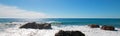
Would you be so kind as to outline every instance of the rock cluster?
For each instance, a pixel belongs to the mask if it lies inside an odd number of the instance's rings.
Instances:
[[[85,36],[85,34],[79,31],[66,31],[60,30],[59,32],[54,35],[57,36]]]
[[[51,24],[46,23],[42,24],[38,24],[35,22],[31,22],[33,23],[28,23],[20,27],[21,28],[27,28],[38,29],[52,29],[51,26]]]
[[[99,25],[95,24],[94,24],[87,25],[91,28],[99,28],[103,30],[113,30],[111,31],[115,30],[115,27],[113,26],[103,25],[101,28]]]

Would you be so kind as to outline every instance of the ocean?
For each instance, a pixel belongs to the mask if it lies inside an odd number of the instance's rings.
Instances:
[[[83,25],[94,24],[103,25],[107,25],[114,26],[120,28],[120,19],[114,18],[47,18],[33,19],[27,19],[13,18],[0,18],[0,23],[4,23],[17,22],[51,22],[52,21],[61,22],[62,25]]]
[[[57,33],[59,30],[70,31],[77,31],[75,30],[83,32],[86,36],[120,36],[120,19],[116,18],[46,18],[32,19],[27,19],[23,18],[25,19],[17,18],[0,18],[0,35],[3,36],[54,36],[56,32]],[[25,28],[21,29],[18,27],[22,25],[18,25],[20,24],[24,24],[30,22],[34,22],[45,23],[49,23],[53,22],[57,24],[58,23],[62,24],[61,25],[61,26],[54,25],[50,26],[53,28],[51,29],[23,29]],[[99,28],[90,28],[87,26],[85,26],[90,24],[94,24],[103,25],[108,25],[116,27],[115,29],[118,31],[112,31],[102,30]]]
[[[61,24],[66,25],[85,25],[92,24],[105,25],[109,25],[113,26],[118,27],[120,28],[120,19],[108,18],[47,18],[33,19],[27,19],[23,18],[25,19],[15,18],[0,18],[0,23],[4,23],[15,22],[54,22],[52,21],[57,22],[61,22]]]

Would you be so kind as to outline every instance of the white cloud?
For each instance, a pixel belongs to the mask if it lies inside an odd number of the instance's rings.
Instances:
[[[9,6],[0,4],[0,17],[3,18],[47,18],[48,16],[44,13],[37,12],[33,11],[24,10],[14,6]]]

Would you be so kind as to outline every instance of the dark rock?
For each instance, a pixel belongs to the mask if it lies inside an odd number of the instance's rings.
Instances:
[[[38,24],[35,22],[31,22],[33,23],[28,23],[20,27],[21,28],[27,28],[38,29],[52,29],[51,26],[51,24],[46,23],[42,24]]]
[[[85,36],[85,34],[81,33],[83,32],[77,31],[66,31],[60,30],[59,32],[54,35],[57,36]]]
[[[99,28],[100,26],[95,24],[91,24],[87,26],[90,26],[88,27],[95,28]]]
[[[105,25],[101,27],[101,29],[106,30],[111,30],[111,31],[115,30],[115,27],[113,26],[109,26]]]

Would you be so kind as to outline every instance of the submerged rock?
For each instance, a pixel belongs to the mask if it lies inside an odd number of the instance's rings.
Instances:
[[[85,36],[85,34],[81,33],[83,32],[77,31],[66,31],[60,30],[59,32],[54,35],[57,36]]]
[[[87,26],[90,26],[88,27],[95,28],[99,28],[100,26],[95,24],[91,24]]]
[[[51,26],[51,24],[46,23],[42,24],[38,24],[35,22],[31,22],[33,23],[28,23],[20,27],[21,28],[27,28],[38,29],[52,29]]]
[[[106,30],[113,30],[111,31],[115,30],[115,27],[113,26],[109,26],[105,25],[101,27],[101,29]]]

